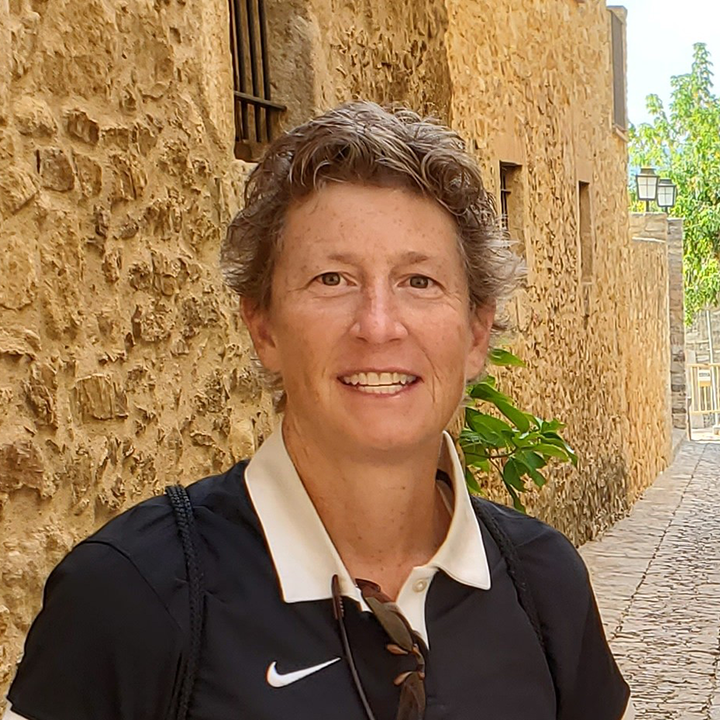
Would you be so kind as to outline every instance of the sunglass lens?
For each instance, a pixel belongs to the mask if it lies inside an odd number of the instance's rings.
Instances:
[[[417,673],[411,673],[402,684],[399,705],[398,709],[397,720],[422,720],[424,714],[426,702],[424,686],[422,681]]]

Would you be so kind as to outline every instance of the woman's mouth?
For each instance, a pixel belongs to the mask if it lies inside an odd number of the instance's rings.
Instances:
[[[349,375],[340,377],[341,382],[362,392],[372,394],[394,394],[401,391],[419,380],[418,376],[413,375],[400,372],[360,372]]]

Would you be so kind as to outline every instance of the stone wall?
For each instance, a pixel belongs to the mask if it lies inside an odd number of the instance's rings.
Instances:
[[[248,337],[238,323],[235,303],[220,286],[215,261],[223,226],[237,207],[246,166],[232,159],[233,122],[226,0],[209,0],[200,7],[182,0],[126,0],[110,5],[100,0],[0,0],[0,394],[0,690],[8,679],[49,569],[72,544],[122,508],[176,480],[189,481],[253,451],[271,424],[270,406],[248,362]],[[536,414],[561,418],[581,458],[579,469],[560,468],[529,505],[580,543],[620,516],[666,461],[663,394],[668,375],[667,332],[667,292],[654,286],[668,269],[654,250],[632,244],[628,236],[625,138],[612,126],[612,86],[608,13],[602,0],[526,0],[267,0],[274,99],[289,106],[282,124],[291,125],[352,96],[400,102],[437,115],[466,134],[484,169],[487,184],[498,192],[500,162],[512,167],[512,231],[529,266],[528,282],[509,308],[518,332],[508,340],[529,366],[504,374],[500,381]],[[639,368],[637,353],[650,349]]]
[[[246,167],[231,158],[234,135],[225,0],[209,0],[204,3],[82,0],[0,2],[0,635],[0,697],[4,691],[29,624],[39,607],[42,586],[51,567],[76,542],[132,502],[157,492],[167,483],[190,480],[230,465],[233,458],[247,455],[268,430],[270,406],[249,366],[247,334],[239,327],[236,301],[223,290],[215,265],[222,229],[237,206]]]
[[[612,128],[612,85],[610,65],[609,18],[603,2],[526,2],[520,14],[511,3],[465,3],[452,1],[449,53],[453,83],[452,122],[473,140],[490,186],[499,191],[499,163],[511,163],[522,180],[522,196],[514,212],[521,214],[524,232],[518,247],[528,263],[528,280],[513,307],[517,330],[512,346],[528,363],[527,370],[507,372],[503,378],[525,408],[545,417],[558,417],[568,424],[566,434],[582,458],[577,472],[564,468],[554,473],[554,482],[531,504],[533,511],[562,529],[578,543],[593,535],[626,510],[627,459],[621,419],[624,415],[624,365],[617,351],[626,291],[627,219],[625,189],[626,142]],[[585,183],[589,194],[590,222],[586,240],[580,236],[579,182]]]
[[[672,422],[675,429],[686,431],[688,427],[686,375],[684,297],[683,274],[683,242],[684,238],[683,219],[677,218],[668,218],[668,259],[669,285],[671,364]]]
[[[448,122],[452,89],[445,38],[448,25],[448,13],[445,0],[309,0],[265,0],[271,37],[282,38],[277,56],[273,56],[273,97],[279,98],[289,106],[282,125],[291,127],[326,109],[352,98],[372,99],[380,103],[400,103]]]
[[[647,475],[653,480],[670,461],[672,420],[671,411],[670,292],[668,241],[669,227],[666,214],[660,213],[632,213],[630,217],[631,246],[628,261],[628,270],[633,282],[628,285],[627,326],[623,334],[626,376],[628,477],[627,490],[629,503],[633,503],[647,486]]]

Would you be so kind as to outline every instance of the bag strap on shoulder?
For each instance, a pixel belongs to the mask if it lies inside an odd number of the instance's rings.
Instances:
[[[183,720],[187,717],[199,664],[203,630],[204,601],[203,580],[198,549],[199,546],[193,508],[186,490],[181,484],[166,487],[165,492],[171,505],[179,533],[184,555],[189,588],[190,642],[190,650],[180,688],[176,719]]]
[[[529,619],[545,655],[547,656],[545,642],[542,632],[539,616],[523,566],[514,543],[489,510],[490,504],[475,496],[471,496],[472,505],[478,518],[486,528],[498,547],[505,561],[508,574],[515,587],[520,605]]]

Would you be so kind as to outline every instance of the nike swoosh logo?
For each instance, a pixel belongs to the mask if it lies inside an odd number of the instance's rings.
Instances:
[[[342,658],[338,657],[329,661],[307,668],[289,673],[281,674],[276,670],[276,662],[272,662],[268,668],[266,677],[269,685],[276,688],[284,687],[302,679],[339,661]]]

